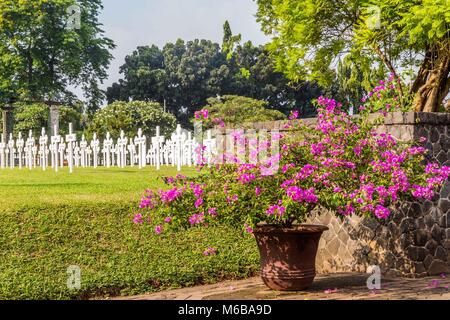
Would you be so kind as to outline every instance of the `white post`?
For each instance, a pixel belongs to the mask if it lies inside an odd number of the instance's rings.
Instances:
[[[120,137],[118,140],[117,146],[118,148],[118,154],[120,161],[118,161],[118,163],[119,167],[124,168],[126,165],[126,146],[128,142],[128,139],[126,138],[123,130],[121,130]]]
[[[40,163],[42,170],[45,171],[48,164],[48,148],[47,144],[48,140],[48,137],[45,132],[45,128],[42,128],[41,132],[41,136],[39,140],[39,147]]]
[[[156,148],[155,152],[156,168],[158,170],[160,170],[160,128],[158,125],[156,128]]]
[[[12,170],[15,166],[15,142],[13,138],[12,133],[10,133],[9,138],[8,145],[10,160],[10,167]]]
[[[87,161],[86,166],[89,167],[90,167],[92,162],[91,163],[92,149],[88,146],[86,150],[87,157]]]
[[[26,141],[25,153],[26,159],[26,164],[30,170],[33,168],[34,162],[34,158],[33,149],[35,142],[33,137],[32,130],[29,130],[29,133],[28,138]]]
[[[134,144],[133,143],[132,139],[130,139],[130,143],[127,148],[128,148],[128,152],[130,156],[130,166],[133,167],[135,163],[135,159],[136,149]]]
[[[3,135],[2,134],[0,145],[0,165],[3,170],[5,167],[5,152],[6,144],[5,144]]]
[[[58,147],[59,160],[60,166],[62,169],[64,166],[64,157],[65,155],[66,145],[62,136],[59,144]],[[56,170],[58,169],[56,168],[55,168]]]
[[[138,158],[139,169],[140,169],[146,166],[146,136],[142,134],[142,130],[143,129],[139,128],[137,137],[135,137],[134,142],[138,147],[138,154],[139,160]]]
[[[185,153],[185,155],[187,162],[188,167],[191,167],[192,163],[192,159],[193,151],[192,153],[194,142],[192,138],[192,133],[190,132],[188,132],[187,149]]]
[[[54,124],[54,134],[51,138],[51,162],[52,168],[56,171],[54,172],[58,172],[59,146],[60,141],[61,143],[61,137],[58,133],[56,124],[55,126]],[[63,162],[61,162],[61,166],[63,166]]]
[[[105,139],[103,144],[104,148],[104,153],[106,157],[104,160],[107,163],[105,164],[107,168],[110,168],[111,164],[111,149],[113,141],[112,140],[108,131]]]
[[[87,149],[88,143],[85,138],[84,133],[82,136],[82,139],[80,143],[80,149],[81,165],[84,169],[87,165],[88,160],[87,157]]]
[[[79,145],[77,141],[75,141],[74,146],[74,165],[75,167],[79,167],[80,165],[80,158],[81,160],[80,153],[80,149]]]
[[[178,124],[176,129],[175,140],[175,154],[176,152],[175,158],[177,166],[177,171],[181,171],[181,166],[182,158],[181,160],[182,152],[182,138],[183,140],[181,125]]]
[[[97,168],[98,164],[99,143],[99,141],[97,138],[97,134],[95,133],[94,132],[93,139],[91,142],[91,146],[93,155],[93,164],[94,168]]]
[[[24,139],[23,141],[21,132],[19,132],[19,136],[16,142],[17,149],[18,153],[19,163],[19,169],[22,169],[23,151],[24,145]]]
[[[72,173],[73,171],[73,166],[74,156],[73,151],[74,153],[73,146],[73,142],[77,141],[76,140],[76,136],[73,132],[73,128],[72,123],[69,123],[69,133],[70,134],[66,135],[66,139],[68,151],[68,159],[69,172]]]

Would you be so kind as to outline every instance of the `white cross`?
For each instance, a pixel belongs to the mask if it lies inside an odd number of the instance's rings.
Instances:
[[[186,140],[186,134],[182,132],[181,125],[177,125],[176,132],[172,134],[172,140],[174,143],[174,162],[176,162],[178,172],[179,171],[181,171],[182,159],[182,153],[184,141]]]
[[[49,152],[47,144],[48,142],[48,137],[45,132],[45,128],[42,128],[41,132],[41,136],[39,140],[39,151],[41,168],[45,171],[48,164],[48,154]]]
[[[139,169],[140,169],[146,166],[146,136],[142,134],[142,130],[143,129],[139,128],[138,133],[134,140],[134,144],[138,147],[138,159]]]
[[[32,130],[29,130],[29,134],[25,144],[25,149],[26,164],[30,170],[33,168],[34,161],[33,156],[33,148],[35,144],[35,141],[33,136],[32,135]]]
[[[19,132],[19,135],[17,141],[16,139],[16,144],[18,153],[19,165],[19,169],[22,169],[22,155],[24,144],[24,140],[23,140],[21,132]]]
[[[1,139],[0,146],[0,165],[2,169],[4,169],[6,165],[6,161],[5,154],[6,145],[3,138],[3,134]]]
[[[59,149],[59,143],[61,143],[62,138],[58,133],[57,129],[58,130],[56,125],[54,125],[54,136],[51,136],[51,141],[50,139],[51,145],[51,160],[52,168],[54,168],[56,172],[58,171],[58,167]],[[63,166],[63,162],[60,162],[61,166]]]
[[[113,142],[113,141],[110,136],[110,134],[111,133],[107,132],[106,138],[103,143],[103,150],[105,164],[108,169],[111,165],[111,150]]]
[[[133,167],[135,163],[136,152],[136,148],[131,139],[130,140],[130,144],[127,146],[128,152],[130,156],[130,166]]]
[[[61,136],[61,140],[58,146],[57,153],[58,151],[59,158],[59,162],[61,167],[65,166],[64,165],[64,161],[66,148],[66,145],[63,138]],[[56,171],[57,171],[57,166],[56,169],[55,167]]]
[[[216,139],[214,138],[212,138],[212,132],[213,131],[209,130],[207,132],[207,137],[204,141],[205,151],[205,156],[208,166],[210,166],[215,152],[214,151],[214,147],[216,144]]]
[[[126,147],[128,142],[128,138],[126,138],[123,130],[121,130],[120,137],[117,142],[118,154],[118,166],[122,168],[124,168],[126,165],[126,154],[127,150]]]
[[[154,160],[156,167],[157,170],[160,170],[161,158],[161,146],[164,142],[165,141],[165,137],[164,136],[160,136],[160,128],[158,125],[156,128],[156,136],[151,138],[152,142],[152,148],[154,151],[154,155],[153,153]]]
[[[82,139],[80,143],[80,149],[81,165],[83,168],[87,166],[88,166],[87,151],[88,143],[85,138],[84,133],[82,136]]]
[[[80,155],[80,148],[77,141],[76,143],[75,141],[74,148],[74,163],[75,167],[79,167],[80,165],[81,156]]]
[[[15,141],[13,138],[12,133],[10,133],[9,137],[8,146],[8,150],[10,158],[10,167],[11,169],[14,168],[15,164],[15,153],[16,149],[15,148]]]
[[[70,134],[66,135],[66,139],[65,139],[67,143],[68,156],[67,154],[68,160],[69,172],[72,173],[73,171],[74,151],[74,146],[73,144],[76,140],[76,136],[73,132],[73,128],[72,123],[69,123],[69,133]]]
[[[93,135],[93,139],[90,144],[91,148],[92,148],[93,160],[93,164],[94,168],[97,168],[98,164],[98,159],[99,147],[100,143],[98,139],[97,140],[97,135],[95,132]]]
[[[86,150],[87,158],[87,167],[90,167],[91,165],[91,157],[93,152],[91,148],[91,147],[88,146]]]

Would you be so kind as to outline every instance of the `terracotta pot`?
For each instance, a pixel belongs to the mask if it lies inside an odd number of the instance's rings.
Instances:
[[[303,290],[310,286],[314,279],[316,274],[315,269],[315,260],[319,242],[321,236],[324,231],[328,230],[328,227],[321,225],[312,225],[302,224],[300,225],[295,225],[290,228],[284,228],[272,225],[260,225],[255,228],[254,233],[260,252],[260,259],[261,275],[262,279],[267,286],[274,290]]]

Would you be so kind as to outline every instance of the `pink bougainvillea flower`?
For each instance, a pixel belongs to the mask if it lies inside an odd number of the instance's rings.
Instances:
[[[193,215],[189,217],[188,222],[189,220],[190,225],[195,225],[200,224],[204,222],[204,214],[203,212],[199,214],[193,214]]]
[[[283,216],[286,210],[287,209],[283,206],[279,205],[272,205],[267,209],[266,214],[270,216],[271,215],[275,215],[281,217]]]
[[[157,225],[159,226],[156,226],[154,231],[155,231],[156,234],[160,234],[162,231],[162,225]]]
[[[261,188],[257,186],[255,188],[255,195],[258,196],[261,194]]]
[[[208,214],[214,217],[218,216],[217,215],[217,210],[214,206],[214,208],[209,208],[208,210]]]
[[[209,116],[209,111],[207,109],[203,109],[199,111],[196,111],[194,114],[195,119],[207,119]]]
[[[289,118],[289,120],[293,120],[298,118],[299,114],[299,111],[295,110],[294,110],[292,111],[291,112]]]
[[[133,223],[137,224],[141,224],[145,221],[143,221],[143,217],[142,214],[139,213],[135,215],[133,221]]]
[[[195,202],[194,206],[196,207],[194,208],[198,208],[203,204],[203,200],[202,198],[198,198]]]
[[[238,201],[238,195],[234,195],[230,197],[229,195],[227,198],[227,203],[232,203]]]
[[[323,292],[326,294],[330,294],[339,292],[338,291],[338,289],[336,288],[332,289],[327,289]]]
[[[440,281],[435,279],[434,279],[428,284],[427,288],[436,288],[440,287]]]
[[[165,218],[164,221],[166,223],[170,223],[172,221],[172,217],[169,216]]]
[[[240,183],[245,184],[247,184],[251,182],[256,179],[256,178],[255,174],[251,173],[242,173],[237,179]]]
[[[219,126],[219,127],[224,128],[225,126],[225,124],[223,120],[219,118],[214,118],[213,121],[213,123]]]
[[[216,249],[212,247],[208,247],[208,248],[204,250],[203,255],[206,256],[216,255],[217,251]]]
[[[252,234],[253,234],[253,230],[254,232],[253,228],[246,223],[244,226],[245,230],[245,232]]]
[[[374,213],[376,217],[378,217],[380,219],[386,219],[390,216],[390,212],[391,213],[389,209],[381,205],[377,205],[379,206],[376,206]]]

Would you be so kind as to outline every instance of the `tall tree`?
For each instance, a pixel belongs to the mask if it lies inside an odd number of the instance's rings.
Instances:
[[[72,86],[80,86],[84,89],[85,95],[89,102],[89,111],[93,111],[98,108],[101,102],[103,93],[99,88],[99,81],[103,81],[107,76],[106,70],[112,57],[109,51],[115,47],[111,39],[104,37],[98,17],[99,12],[102,8],[101,0],[3,0],[0,4],[0,78],[0,90],[3,96],[15,96],[27,100],[37,101],[56,100],[69,101],[74,100],[74,95],[67,87]],[[78,13],[70,9],[80,7],[80,24],[70,27],[71,16]]]
[[[340,1],[328,0],[321,1],[307,0],[301,2],[294,0],[256,0],[258,4],[258,20],[262,25],[263,31],[273,39],[269,48],[276,60],[277,69],[283,71],[293,80],[316,80],[323,85],[329,85],[334,79],[333,70],[337,59],[349,53],[356,59],[359,55],[365,59],[374,59],[385,66],[396,78],[399,91],[405,95],[407,90],[401,78],[401,70],[412,65],[418,69],[410,86],[410,93],[415,96],[413,108],[417,111],[437,111],[450,90],[450,8],[448,0],[381,0],[377,1],[365,0],[344,0]]]

